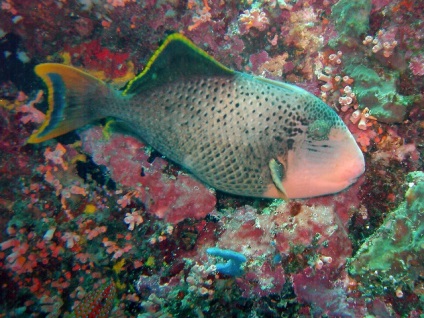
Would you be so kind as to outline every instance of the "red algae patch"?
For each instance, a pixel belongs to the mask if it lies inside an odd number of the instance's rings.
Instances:
[[[92,128],[81,133],[83,150],[92,157],[96,164],[104,165],[109,169],[112,179],[133,191],[131,195],[140,199],[146,207],[147,211],[168,222],[175,224],[187,218],[202,219],[215,208],[216,200],[214,193],[204,185],[187,175],[180,173],[172,174],[164,173],[170,163],[158,156],[149,164],[149,154],[146,153],[144,144],[133,137],[115,133],[108,139],[104,138],[100,128]],[[126,201],[122,200],[121,205]]]

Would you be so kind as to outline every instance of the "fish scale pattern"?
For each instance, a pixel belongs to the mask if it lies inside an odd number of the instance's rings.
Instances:
[[[306,126],[312,118],[319,115],[319,103],[314,108],[313,95],[294,94],[289,90],[266,81],[256,80],[250,75],[237,73],[227,77],[182,77],[180,81],[167,84],[143,93],[142,99],[131,98],[132,107],[121,107],[117,104],[107,112],[129,123],[144,140],[164,155],[187,168],[202,180],[212,186],[231,193],[255,196],[261,196],[272,181],[268,166],[269,160],[278,156],[283,158],[288,151],[305,138]],[[305,105],[309,105],[310,114],[305,114]],[[339,120],[336,115],[335,123]]]

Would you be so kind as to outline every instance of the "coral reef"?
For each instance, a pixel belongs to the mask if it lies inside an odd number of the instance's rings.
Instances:
[[[156,1],[113,0],[48,0],[44,1],[0,0],[0,279],[0,317],[58,317],[79,316],[81,312],[114,317],[323,317],[421,317],[424,313],[423,255],[424,139],[424,111],[422,106],[424,93],[424,5],[421,1],[403,0],[224,1],[220,0]],[[37,63],[56,62],[77,67],[120,89],[141,70],[169,32],[181,32],[218,61],[236,70],[295,84],[318,96],[336,110],[354,136],[365,155],[366,172],[354,185],[341,193],[323,197],[288,202],[235,197],[211,190],[109,119],[39,145],[29,145],[25,141],[44,119],[48,97],[46,88],[32,71]]]

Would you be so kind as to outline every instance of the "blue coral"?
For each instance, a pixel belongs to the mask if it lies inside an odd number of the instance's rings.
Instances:
[[[220,273],[229,276],[235,277],[240,276],[244,274],[244,272],[242,268],[242,264],[246,262],[246,258],[243,254],[230,250],[222,249],[215,247],[212,248],[208,248],[206,252],[210,255],[223,258],[223,259],[228,261],[225,263],[220,263],[216,264],[216,270]]]

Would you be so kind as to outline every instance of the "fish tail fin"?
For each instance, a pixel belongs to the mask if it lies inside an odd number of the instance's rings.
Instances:
[[[37,65],[35,68],[35,73],[40,76],[47,86],[48,90],[48,100],[49,108],[46,115],[46,118],[39,130],[32,134],[27,142],[30,143],[39,143],[52,138],[59,136],[83,126],[89,123],[104,117],[101,110],[108,98],[112,95],[112,91],[105,83],[98,79],[73,67],[60,64],[50,63]]]

